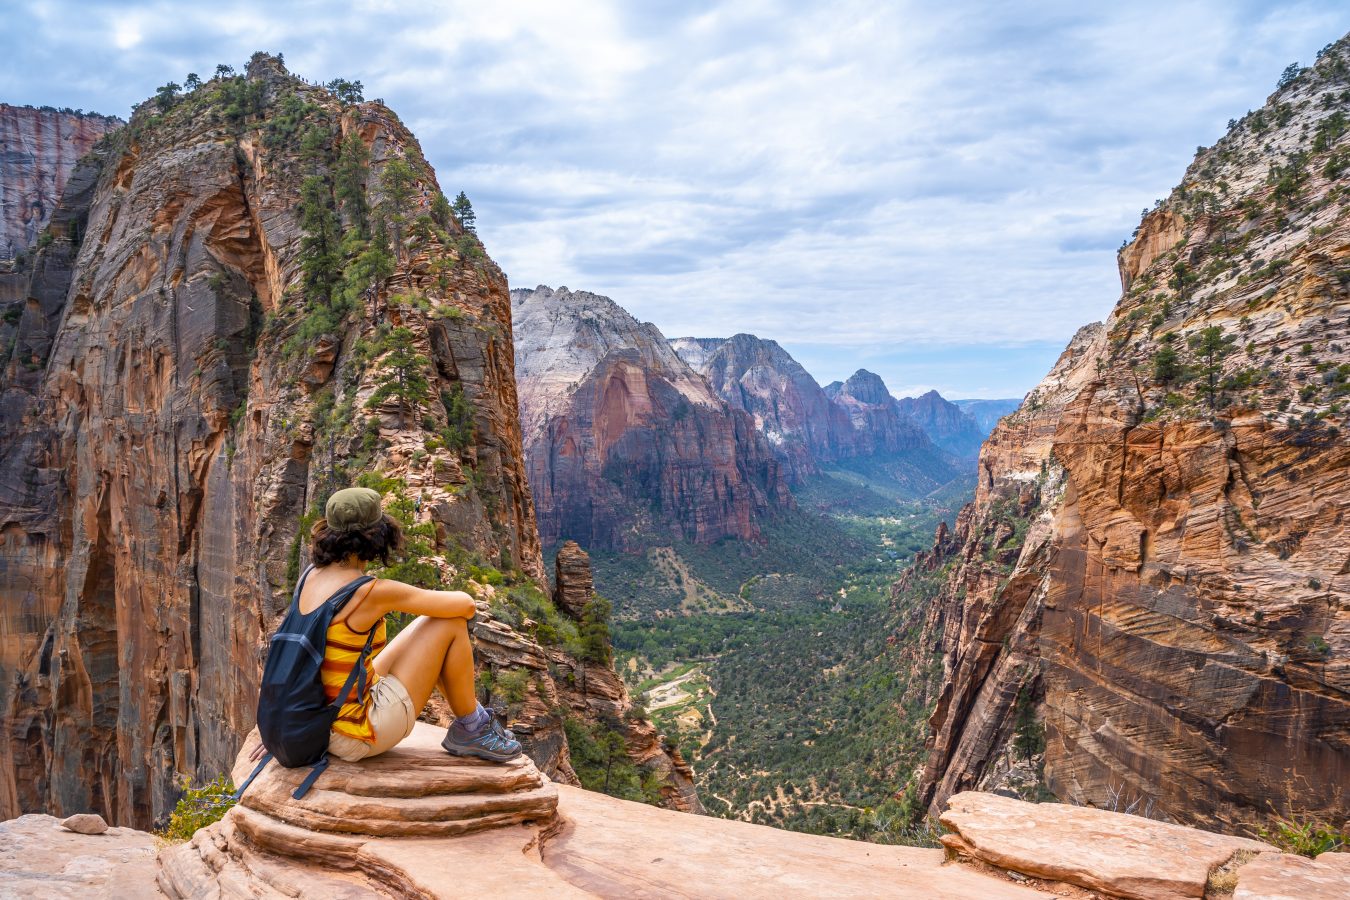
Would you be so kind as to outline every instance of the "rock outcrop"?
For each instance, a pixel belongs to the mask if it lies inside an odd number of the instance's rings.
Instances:
[[[50,108],[22,107],[0,102],[0,261],[11,260],[36,244],[65,190],[67,181],[79,160],[91,151],[99,138],[125,124],[115,117]]]
[[[646,776],[655,778],[661,786],[661,804],[668,808],[691,813],[705,812],[696,791],[693,770],[673,744],[667,745],[665,737],[643,716],[635,716],[633,704],[626,686],[608,660],[576,659],[555,653],[550,662],[559,675],[559,697],[572,713],[586,721],[604,723],[622,735],[627,755]],[[584,621],[589,606],[595,598],[589,556],[574,542],[568,541],[560,547],[555,560],[554,604],[580,623]]]
[[[1205,897],[1212,874],[1223,867],[1247,861],[1261,853],[1280,854],[1276,847],[1246,838],[1227,836],[1124,814],[1062,804],[1034,804],[993,794],[969,792],[955,795],[940,820],[951,832],[942,836],[942,843],[954,853],[1049,882],[1061,882],[1096,891],[1105,896],[1141,900],[1180,900]],[[1233,878],[1242,877],[1234,865]]]
[[[1347,567],[1350,449],[1344,429],[1350,367],[1350,221],[1347,209],[1350,39],[1342,41],[1194,160],[1181,186],[1146,218],[1119,258],[1125,292],[1105,324],[1081,330],[1047,378],[984,444],[976,500],[961,513],[952,534],[917,564],[946,578],[923,638],[942,647],[944,677],[931,722],[931,748],[918,796],[935,814],[959,790],[1008,788],[1011,770],[1031,768],[1038,774],[1021,788],[1096,807],[1149,809],[1154,816],[1244,834],[1277,817],[1343,822],[1350,813],[1350,576]]]
[[[792,503],[775,457],[747,414],[730,408],[675,352],[652,324],[637,322],[610,299],[586,292],[543,287],[512,290],[517,373],[526,462],[538,515],[540,535],[547,546],[569,538],[593,549],[644,548],[656,540],[682,539],[704,544],[726,537],[757,541],[762,517]]]
[[[831,402],[814,378],[776,342],[747,334],[738,334],[728,339],[673,338],[670,345],[729,405],[750,415],[781,461],[787,477],[797,482],[818,471],[819,464],[855,455],[852,425],[843,409]]]
[[[145,827],[168,816],[184,779],[204,782],[227,770],[252,722],[266,637],[289,603],[291,586],[307,555],[302,531],[331,490],[364,477],[386,492],[387,506],[414,526],[418,558],[410,576],[430,585],[463,578],[471,563],[506,570],[520,591],[546,583],[521,444],[506,279],[473,237],[435,203],[441,192],[413,137],[379,102],[348,103],[287,73],[277,58],[257,54],[243,76],[214,79],[161,110],[143,107],[73,175],[50,227],[54,240],[32,260],[12,352],[0,381],[0,711],[0,817],[27,811],[98,812],[112,822]],[[553,669],[571,659],[537,635],[506,592],[491,614],[486,597],[473,628],[488,670],[528,669],[533,703],[522,710],[521,735],[534,759],[564,781],[571,776]]]
[[[943,866],[941,851],[865,844],[704,817],[687,816],[566,786],[531,787],[540,774],[526,763],[516,767],[481,765],[450,759],[436,745],[440,735],[421,723],[410,738],[384,756],[357,764],[329,767],[303,804],[290,800],[289,791],[304,773],[264,770],[274,787],[254,795],[255,787],[222,820],[160,855],[158,884],[170,898],[387,897],[460,897],[471,883],[474,892],[511,897],[559,897],[563,898],[800,896],[930,898],[1028,898],[1048,895],[961,867]],[[239,779],[252,767],[243,753],[235,771]],[[371,765],[388,758],[389,767]]]
[[[958,406],[942,397],[935,389],[915,398],[899,398],[896,402],[900,411],[919,426],[937,446],[958,457],[971,458],[977,456],[988,430],[981,430],[980,426]]]

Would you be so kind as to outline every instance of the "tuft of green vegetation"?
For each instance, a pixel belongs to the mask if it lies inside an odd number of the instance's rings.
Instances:
[[[1296,821],[1278,818],[1272,828],[1259,831],[1261,839],[1284,851],[1312,858],[1328,852],[1345,852],[1350,849],[1350,829],[1345,826],[1339,827],[1315,820]]]
[[[167,841],[176,843],[189,840],[200,829],[219,821],[236,802],[233,797],[234,786],[222,775],[198,788],[191,787],[190,781],[185,780],[182,785],[183,794],[178,801],[167,823],[156,835]]]

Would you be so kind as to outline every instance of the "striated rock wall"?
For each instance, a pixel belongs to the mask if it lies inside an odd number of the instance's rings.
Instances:
[[[65,191],[66,183],[78,161],[88,153],[102,136],[122,126],[124,122],[114,117],[11,105],[0,102],[0,260],[12,259],[35,244]]]
[[[54,242],[38,254],[0,390],[0,815],[96,810],[115,822],[145,827],[167,816],[181,779],[205,780],[226,771],[252,721],[265,638],[283,613],[303,558],[302,521],[333,490],[364,474],[381,477],[389,498],[415,519],[433,580],[476,558],[543,585],[543,566],[522,454],[506,278],[454,221],[426,216],[440,190],[412,135],[379,103],[348,104],[287,74],[277,59],[259,54],[244,77],[212,80],[156,117],[145,107],[72,180],[53,223]],[[377,262],[379,239],[335,249],[332,218],[340,209],[345,240],[357,239],[352,202],[333,188],[342,139],[356,136],[370,158],[354,184],[395,236],[393,256]],[[546,648],[486,613],[475,631],[487,663],[510,666],[534,657],[544,692],[553,694]],[[547,771],[568,777],[567,751],[560,720],[550,707],[521,726],[531,753]],[[398,160],[412,172],[401,201],[388,196],[385,176]],[[315,288],[332,253],[341,265],[336,286]]]
[[[919,564],[945,574],[945,587],[928,621],[927,639],[942,642],[944,671],[918,796],[935,813],[958,790],[1008,787],[1013,769],[1038,770],[1023,792],[1046,790],[1063,800],[1247,833],[1276,816],[1344,821],[1350,806],[1350,584],[1347,565],[1350,456],[1344,421],[1350,369],[1350,150],[1347,128],[1350,40],[1343,41],[1195,160],[1185,178],[1119,255],[1125,293],[1105,324],[1080,331],[1046,380],[994,432],[981,453],[979,490],[948,538]]]
[[[679,357],[651,323],[639,323],[607,297],[543,287],[512,291],[518,381],[527,468],[537,508],[540,534],[546,546],[568,538],[593,548],[625,549],[648,546],[654,539],[681,538],[704,543],[727,537],[758,540],[760,518],[791,502],[776,458],[748,415],[730,407]]]
[[[677,338],[670,341],[673,348],[731,407],[747,412],[780,459],[787,477],[796,482],[818,471],[818,464],[852,456],[855,442],[851,423],[843,409],[830,401],[813,377],[774,341],[740,333],[728,339]]]

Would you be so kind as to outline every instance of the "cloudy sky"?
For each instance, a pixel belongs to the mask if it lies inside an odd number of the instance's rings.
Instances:
[[[1345,2],[1137,1],[1128,3],[804,2],[677,0],[494,2],[125,2],[0,0],[0,101],[85,108],[122,115],[162,83],[227,62],[239,67],[257,48],[284,53],[289,68],[310,79],[358,78],[414,128],[448,193],[464,189],[475,203],[484,244],[517,286],[562,285],[607,294],[669,336],[751,332],[779,340],[824,383],[864,366],[881,374],[897,395],[935,387],[952,397],[1017,397],[1040,379],[1076,327],[1105,315],[1119,291],[1114,252],[1147,207],[1177,181],[1197,146],[1217,140],[1227,120],[1262,104],[1288,62],[1310,63],[1318,49],[1350,29]]]

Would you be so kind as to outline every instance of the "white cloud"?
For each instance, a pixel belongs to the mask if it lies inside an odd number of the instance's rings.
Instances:
[[[606,2],[422,3],[298,3],[280,11],[267,3],[70,3],[39,4],[0,36],[0,97],[122,112],[162,83],[226,60],[238,65],[255,49],[284,51],[292,68],[311,79],[359,78],[415,128],[447,191],[466,190],[476,203],[484,243],[517,285],[560,284],[606,293],[671,334],[753,331],[793,344],[888,360],[900,347],[1055,345],[1110,308],[1118,291],[1113,252],[1146,206],[1177,182],[1196,145],[1217,139],[1226,120],[1261,104],[1285,63],[1304,61],[1344,29],[1343,4],[1149,0],[1121,5],[846,2]],[[978,390],[987,380],[974,353],[965,368],[942,376]],[[894,368],[896,383],[927,384],[929,378]]]

